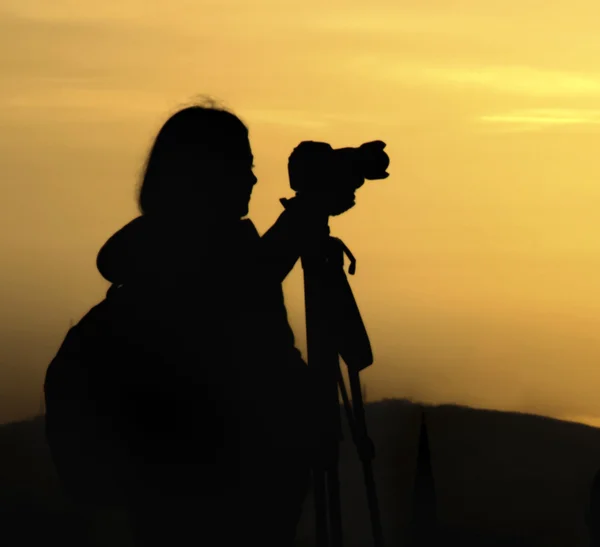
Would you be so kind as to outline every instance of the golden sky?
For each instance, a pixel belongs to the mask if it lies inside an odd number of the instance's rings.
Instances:
[[[596,155],[600,139],[600,4],[595,0],[425,0],[322,1],[318,0],[118,0],[2,0],[0,16],[0,422],[32,415],[39,409],[44,371],[70,324],[102,298],[107,286],[95,268],[96,253],[107,237],[136,214],[134,194],[142,163],[157,130],[170,114],[199,94],[211,94],[236,111],[250,127],[259,181],[251,206],[251,217],[262,233],[282,210],[277,198],[292,195],[287,184],[286,158],[300,140],[325,140],[335,147],[356,146],[368,140],[385,139],[392,162],[389,180],[369,182],[359,191],[357,208],[331,223],[334,234],[342,237],[358,259],[357,274],[351,281],[372,341],[376,362],[365,374],[370,398],[401,397],[537,413],[595,423],[600,417],[600,164]],[[284,284],[290,317],[301,349],[305,350],[302,273],[298,266]]]

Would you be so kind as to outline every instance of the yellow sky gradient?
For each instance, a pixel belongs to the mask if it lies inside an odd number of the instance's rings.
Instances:
[[[137,214],[133,194],[144,158],[157,130],[170,114],[198,94],[211,93],[236,111],[249,125],[259,181],[251,206],[251,217],[262,233],[282,210],[277,198],[292,195],[287,184],[286,158],[300,140],[325,140],[335,147],[356,146],[368,140],[385,139],[392,162],[389,180],[369,182],[358,192],[358,207],[330,224],[358,258],[357,274],[351,281],[372,341],[376,362],[364,375],[370,398],[401,397],[537,413],[600,424],[600,163],[597,158],[600,136],[600,39],[597,32],[600,8],[597,0],[543,1],[374,0],[367,5],[360,1],[228,0],[104,0],[2,0],[0,18],[0,423],[34,414],[39,408],[44,371],[70,324],[102,298],[107,286],[95,268],[96,253],[108,236]],[[298,266],[284,284],[290,317],[302,351],[305,347],[302,272]]]

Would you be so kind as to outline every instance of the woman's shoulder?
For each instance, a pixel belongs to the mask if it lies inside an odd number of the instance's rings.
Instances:
[[[240,223],[241,230],[249,237],[256,239],[260,239],[260,235],[257,229],[252,220],[248,219],[242,219]]]

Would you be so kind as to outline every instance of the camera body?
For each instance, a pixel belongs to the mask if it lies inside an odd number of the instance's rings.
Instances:
[[[296,193],[329,192],[353,192],[363,185],[365,180],[380,180],[388,177],[387,168],[390,162],[388,155],[384,151],[386,144],[382,141],[374,141],[362,144],[359,148],[349,148],[333,149],[329,143],[313,141],[302,141],[293,151],[288,160],[288,170],[290,186]]]

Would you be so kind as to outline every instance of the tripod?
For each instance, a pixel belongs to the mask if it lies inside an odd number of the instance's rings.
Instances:
[[[322,232],[301,256],[304,278],[309,370],[313,379],[315,403],[318,414],[317,446],[313,464],[316,540],[317,547],[343,547],[339,470],[339,445],[342,438],[339,392],[341,393],[352,438],[362,463],[372,528],[374,547],[383,547],[383,537],[372,466],[374,446],[367,432],[359,375],[360,371],[371,365],[373,360],[369,339],[344,270],[344,253],[351,259],[349,274],[354,275],[356,260],[340,239],[331,236],[327,224]],[[347,365],[352,399],[350,403],[339,360],[340,355]]]

